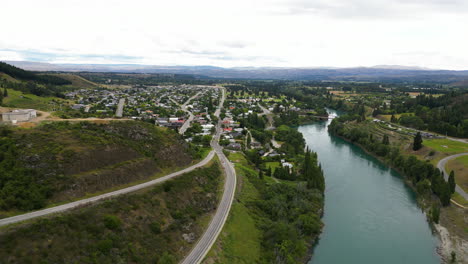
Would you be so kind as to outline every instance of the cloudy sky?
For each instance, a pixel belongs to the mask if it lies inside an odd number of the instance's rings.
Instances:
[[[212,65],[226,67],[250,66],[313,67],[324,66],[343,67],[383,65],[401,65],[445,69],[468,70],[468,0],[228,0],[125,0],[12,0],[2,2],[0,50],[0,60],[22,60],[59,63],[114,63],[168,65]]]

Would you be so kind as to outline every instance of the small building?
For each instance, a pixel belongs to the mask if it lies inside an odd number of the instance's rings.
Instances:
[[[75,110],[79,110],[86,107],[86,105],[82,104],[75,104],[72,106],[70,107]]]
[[[237,143],[231,143],[227,145],[226,148],[227,149],[236,150],[240,150],[241,148],[241,144]]]
[[[19,122],[20,121],[29,121],[34,118],[38,117],[37,116],[36,110],[32,109],[27,109],[23,110],[14,110],[10,112],[4,113],[2,115],[3,121]]]

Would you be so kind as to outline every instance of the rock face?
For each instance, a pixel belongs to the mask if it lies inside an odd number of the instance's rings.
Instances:
[[[190,233],[186,234],[184,233],[182,236],[185,241],[189,243],[193,243],[195,240],[195,235],[194,233]]]
[[[460,237],[454,234],[450,234],[446,227],[436,224],[434,225],[438,232],[440,237],[441,243],[437,250],[440,255],[442,256],[444,263],[451,263],[452,252],[455,252],[456,256],[456,263],[468,263],[468,242]]]

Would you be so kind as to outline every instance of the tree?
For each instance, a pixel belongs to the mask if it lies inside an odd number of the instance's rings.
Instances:
[[[3,102],[3,99],[4,97],[2,93],[0,93],[0,106]]]
[[[395,118],[394,114],[392,114],[391,119],[391,123],[397,123],[398,121],[396,117]]]
[[[384,135],[382,142],[384,145],[389,145],[389,139],[388,135]]]
[[[271,167],[268,167],[267,172],[266,170],[266,175],[271,177],[272,176],[272,172]]]
[[[442,203],[443,206],[447,206],[451,204],[450,203],[451,196],[449,184],[444,182],[445,183],[441,185],[441,190],[440,199]]]
[[[450,193],[451,191],[452,195],[455,191],[456,184],[455,181],[455,177],[453,169],[450,173],[448,180],[449,185],[450,189]]]
[[[177,263],[176,258],[172,255],[166,251],[163,254],[160,258],[157,263],[160,264],[173,264]]]
[[[423,143],[422,137],[420,132],[417,132],[416,136],[414,138],[413,146],[413,150],[416,151],[422,148],[422,141]]]
[[[433,222],[437,224],[439,223],[440,209],[437,205],[434,204],[432,207],[431,212],[431,217]]]
[[[264,179],[264,175],[262,170],[260,170],[259,173],[259,178],[263,180]]]
[[[4,87],[3,96],[4,97],[8,97],[8,92],[6,87]]]

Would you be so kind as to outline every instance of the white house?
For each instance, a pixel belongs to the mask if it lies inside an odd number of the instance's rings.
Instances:
[[[14,110],[10,112],[4,113],[2,115],[3,121],[9,121],[13,122],[20,121],[28,121],[32,119],[37,117],[37,115],[36,110],[32,109],[26,109],[24,110]]]

